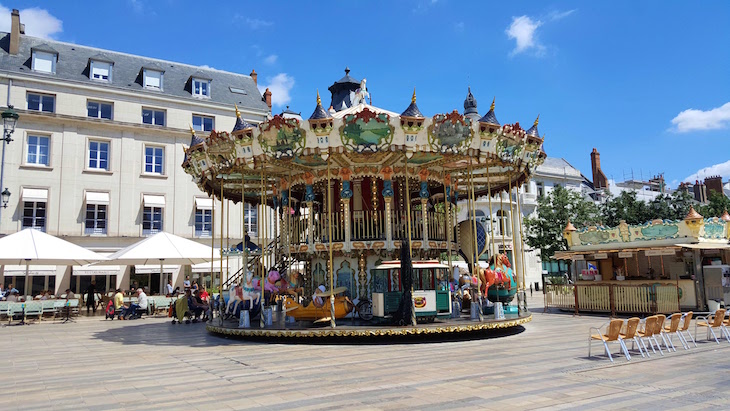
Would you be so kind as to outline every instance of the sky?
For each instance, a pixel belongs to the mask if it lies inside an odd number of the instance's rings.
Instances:
[[[405,111],[415,87],[420,110],[427,116],[462,109],[468,86],[476,98],[480,114],[486,113],[494,97],[497,117],[502,124],[518,122],[527,130],[539,114],[539,132],[545,135],[545,150],[549,156],[562,157],[591,179],[590,153],[594,147],[600,152],[602,169],[610,180],[646,179],[663,172],[669,186],[718,174],[730,180],[730,16],[730,2],[721,0],[696,2],[666,1],[520,1],[504,2],[437,0],[364,1],[237,1],[125,0],[102,2],[17,1],[12,3],[0,0],[0,30],[9,31],[11,8],[19,8],[28,35],[246,74],[256,69],[260,88],[271,88],[275,114],[287,106],[307,118],[315,108],[317,89],[326,105],[331,100],[327,88],[344,75],[345,66],[356,79],[366,78],[373,105],[397,112]]]

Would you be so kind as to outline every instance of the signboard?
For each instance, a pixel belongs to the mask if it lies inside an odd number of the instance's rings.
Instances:
[[[593,258],[597,260],[606,259],[608,259],[608,253],[597,253],[593,255]]]
[[[413,295],[414,306],[416,312],[436,312],[436,295],[435,291],[429,290],[424,291],[414,291],[412,295]]]
[[[618,255],[619,258],[631,258],[633,257],[633,253],[632,252],[628,252],[624,251],[625,252],[619,252]]]
[[[585,258],[583,254],[578,254],[580,255],[574,255],[572,258],[573,261],[584,261],[585,259]]]
[[[672,249],[662,249],[658,250],[646,250],[644,254],[648,257],[653,256],[660,256],[675,255],[676,250]]]

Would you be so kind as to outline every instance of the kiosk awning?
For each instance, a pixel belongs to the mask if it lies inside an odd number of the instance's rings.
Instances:
[[[697,243],[693,244],[675,244],[685,248],[705,250],[726,249],[730,249],[730,244],[724,243]]]

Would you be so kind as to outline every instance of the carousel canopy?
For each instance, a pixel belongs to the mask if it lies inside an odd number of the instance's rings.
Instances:
[[[500,125],[496,118],[494,102],[486,115],[480,119],[476,107],[476,99],[469,88],[463,115],[454,110],[425,117],[416,105],[415,89],[409,107],[401,114],[371,105],[365,80],[359,81],[350,76],[347,68],[346,75],[329,87],[333,103],[328,111],[323,107],[319,95],[312,115],[305,121],[288,109],[257,126],[238,124],[232,132],[214,131],[203,141],[193,134],[190,147],[186,149],[183,167],[204,192],[236,201],[258,203],[265,192],[269,202],[291,187],[300,192],[329,178],[342,181],[364,177],[401,181],[408,175],[417,190],[418,180],[430,186],[451,186],[456,196],[469,180],[474,182],[476,194],[496,193],[524,183],[546,156],[542,148],[543,140],[537,131],[537,120],[527,132],[517,123]]]

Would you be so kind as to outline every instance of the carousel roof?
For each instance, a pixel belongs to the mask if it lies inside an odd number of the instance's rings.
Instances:
[[[479,118],[479,122],[483,123],[487,123],[496,125],[500,125],[500,124],[497,119],[494,111],[495,105],[495,99],[493,99],[493,101],[490,107],[490,109],[480,120]]]
[[[468,90],[468,94],[464,102],[464,115],[475,119],[479,118],[477,107],[477,102],[471,91],[469,86]]]
[[[539,134],[537,126],[538,126],[539,118],[539,114],[537,118],[536,118],[532,127],[526,131],[526,134],[530,136],[539,138],[540,137]]]
[[[239,131],[241,130],[250,129],[256,127],[256,126],[247,122],[241,118],[241,115],[239,110],[238,109],[237,105],[235,105],[236,117],[236,122],[232,131],[233,132]],[[192,142],[191,144],[191,148],[193,146]]]
[[[413,97],[412,98],[411,103],[407,108],[401,115],[403,117],[407,117],[422,118],[424,117],[422,113],[420,111],[416,103],[416,92],[414,87]]]
[[[406,175],[427,183],[431,194],[442,192],[446,181],[453,181],[452,193],[466,194],[460,187],[467,179],[474,181],[476,195],[508,190],[525,182],[545,157],[541,140],[530,136],[538,131],[536,125],[526,132],[518,123],[499,125],[494,114],[494,105],[482,119],[496,126],[485,128],[472,118],[455,110],[427,117],[422,114],[416,104],[415,89],[409,107],[401,114],[368,104],[365,98],[367,91],[364,87],[355,93],[357,103],[333,113],[322,106],[320,97],[309,120],[329,119],[326,121],[304,121],[285,112],[275,115],[257,126],[246,123],[237,116],[235,132],[246,126],[247,133],[212,132],[204,141],[193,133],[190,147],[186,151],[183,167],[203,191],[231,199],[257,203],[263,187],[271,194],[285,186],[302,198],[305,186],[321,184],[327,179],[329,167],[331,178],[342,179],[371,177],[402,182]],[[470,90],[465,106],[469,114],[476,114],[476,100]],[[347,69],[343,82],[354,85]]]

